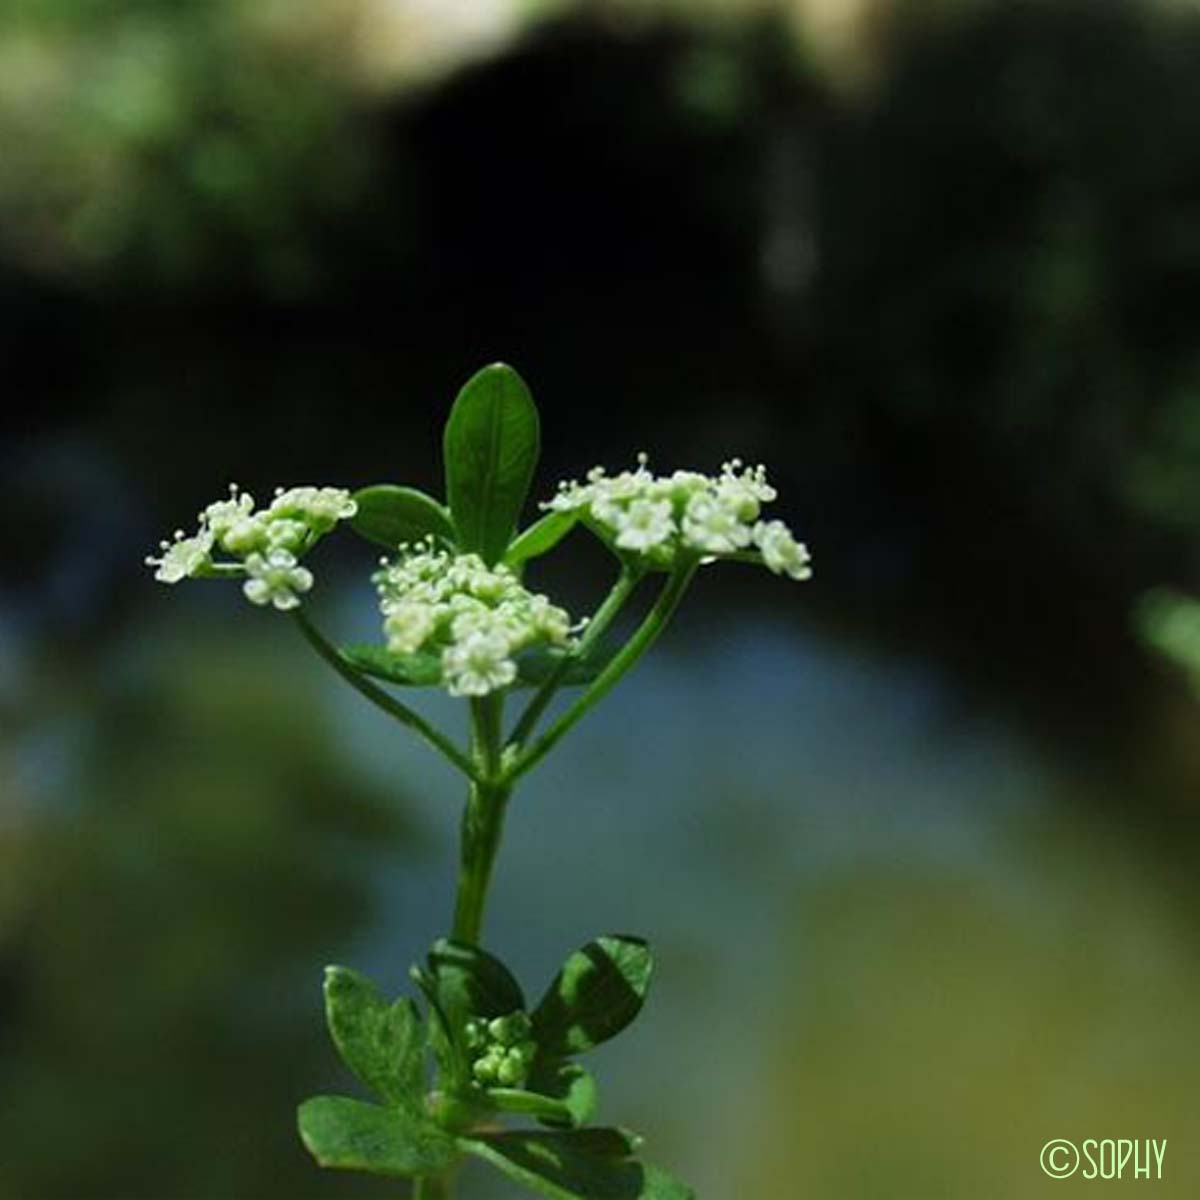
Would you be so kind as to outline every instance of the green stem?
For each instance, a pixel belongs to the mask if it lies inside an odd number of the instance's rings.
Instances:
[[[620,573],[604,601],[592,617],[572,651],[564,655],[552,673],[542,685],[522,714],[509,739],[509,745],[519,747],[528,740],[542,715],[561,686],[572,664],[585,657],[611,624],[631,595],[643,576],[643,569],[623,562]]]
[[[412,1200],[449,1200],[452,1192],[452,1186],[448,1175],[422,1176],[415,1179],[413,1189],[411,1193]]]
[[[499,779],[502,745],[503,699],[502,695],[490,695],[472,701],[472,748],[476,772],[469,786],[467,803],[462,822],[459,881],[451,936],[458,941],[478,943],[481,935],[485,905],[495,859],[502,835],[504,818],[512,786]]]
[[[475,765],[453,742],[418,714],[363,676],[342,655],[315,627],[298,608],[293,615],[304,637],[323,659],[347,682],[366,698],[399,722],[412,729],[472,780],[479,778]]]
[[[193,573],[194,578],[244,578],[246,574],[245,566],[241,563],[209,562],[198,567]]]
[[[527,751],[517,757],[502,777],[508,786],[539,762],[568,731],[597,703],[609,692],[651,646],[669,622],[698,567],[698,563],[690,562],[672,573],[654,605],[632,637],[610,661],[588,688],[550,727]]]

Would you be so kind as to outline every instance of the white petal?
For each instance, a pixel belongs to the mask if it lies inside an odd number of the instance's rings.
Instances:
[[[265,605],[271,600],[271,588],[263,579],[252,578],[243,583],[243,591],[247,599],[257,605]]]

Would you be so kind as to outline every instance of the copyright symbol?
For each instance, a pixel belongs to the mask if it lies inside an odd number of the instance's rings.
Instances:
[[[1052,1139],[1043,1146],[1040,1157],[1041,1168],[1048,1177],[1060,1179],[1067,1178],[1074,1174],[1079,1165],[1079,1151],[1073,1143],[1064,1139]]]

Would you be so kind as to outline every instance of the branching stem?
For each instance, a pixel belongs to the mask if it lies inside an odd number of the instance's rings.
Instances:
[[[347,682],[366,698],[396,720],[413,730],[472,780],[479,781],[475,764],[448,738],[417,713],[375,684],[349,663],[343,656],[315,627],[301,609],[295,609],[293,615],[304,637],[322,658]]]
[[[542,715],[563,683],[573,663],[586,658],[631,596],[645,573],[639,568],[629,563],[623,563],[620,573],[609,593],[586,626],[573,651],[563,657],[547,680],[542,685],[520,717],[507,744],[512,747],[520,747],[527,742]]]
[[[584,692],[550,727],[537,741],[507,766],[502,778],[509,786],[539,762],[576,723],[617,684],[650,647],[666,627],[696,572],[699,563],[691,561],[672,572],[652,608],[636,631]]]

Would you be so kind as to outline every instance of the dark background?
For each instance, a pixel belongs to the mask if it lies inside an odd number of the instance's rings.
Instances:
[[[632,923],[663,946],[661,989],[634,1047],[612,1059],[608,1118],[642,1123],[657,1154],[708,1195],[885,1197],[1041,1194],[1037,1152],[1049,1137],[1168,1137],[1165,1195],[1190,1195],[1184,1119],[1199,1075],[1191,1028],[1200,989],[1195,931],[1200,716],[1187,670],[1157,654],[1154,589],[1195,587],[1200,484],[1200,13],[1189,5],[1078,2],[696,10],[619,4],[445,8],[335,1],[309,6],[31,0],[0,16],[0,343],[7,512],[0,633],[0,1030],[1,1194],[22,1197],[396,1195],[394,1186],[317,1173],[294,1139],[292,1106],[315,1087],[346,1087],[320,1027],[318,977],[327,959],[374,965],[391,988],[446,921],[454,838],[450,782],[321,675],[289,630],[213,584],[158,588],[140,558],[233,480],[263,496],[277,483],[402,481],[439,491],[438,433],[454,391],[479,364],[504,358],[525,374],[544,414],[540,494],[596,462],[713,469],[733,453],[770,464],[784,516],[812,548],[818,575],[801,589],[733,567],[704,577],[664,647],[531,790],[495,895],[492,939],[538,978],[580,937]],[[371,633],[370,552],[346,536],[321,549],[314,608],[331,626]],[[604,557],[571,541],[576,561],[539,581],[583,612],[603,585]]]

